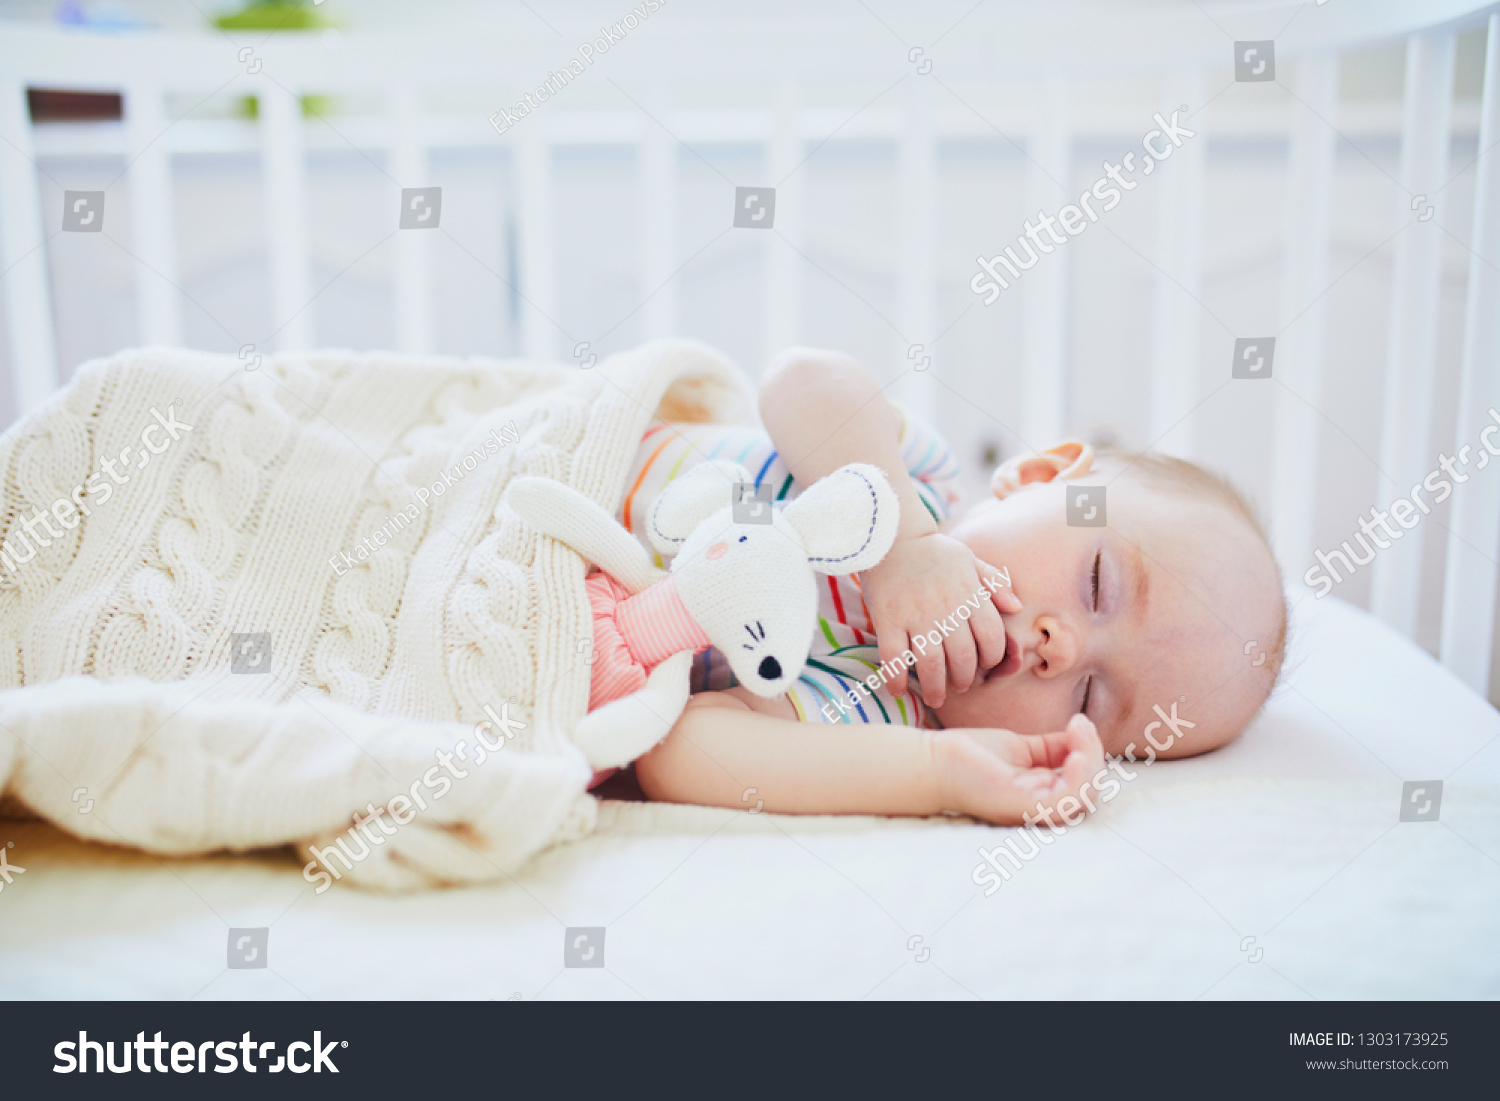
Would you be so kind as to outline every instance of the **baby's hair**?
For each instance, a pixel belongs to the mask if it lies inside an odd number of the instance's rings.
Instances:
[[[1121,473],[1138,473],[1149,483],[1165,491],[1186,495],[1220,505],[1245,522],[1265,546],[1274,566],[1275,560],[1265,526],[1253,503],[1227,478],[1189,461],[1156,452],[1132,452],[1110,448],[1098,450],[1097,458],[1100,465],[1118,466]],[[1267,695],[1278,685],[1287,650],[1289,611],[1282,586],[1280,626],[1267,654],[1266,664],[1271,677]],[[1279,566],[1275,566],[1279,584],[1282,580]]]

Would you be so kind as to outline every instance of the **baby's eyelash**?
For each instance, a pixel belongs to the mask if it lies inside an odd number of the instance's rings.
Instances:
[[[1098,551],[1096,555],[1092,570],[1092,598],[1093,610],[1097,613],[1098,607],[1100,568],[1102,556],[1102,551]],[[1079,713],[1086,715],[1092,687],[1092,674],[1086,681],[1085,691]]]

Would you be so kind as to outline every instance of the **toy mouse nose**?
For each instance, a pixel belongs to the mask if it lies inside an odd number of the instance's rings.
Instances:
[[[779,679],[783,673],[777,660],[773,657],[767,655],[758,666],[758,674],[765,680],[772,681]]]

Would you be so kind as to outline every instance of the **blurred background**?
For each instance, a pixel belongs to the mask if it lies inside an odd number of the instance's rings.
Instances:
[[[720,348],[754,377],[777,349],[797,342],[851,351],[951,438],[979,493],[993,463],[1071,432],[1101,444],[1170,449],[1226,473],[1272,515],[1276,387],[1253,381],[1225,386],[1235,338],[1278,334],[1277,368],[1312,371],[1312,544],[1330,549],[1399,492],[1379,469],[1399,232],[1414,218],[1400,183],[1409,48],[1405,34],[1364,33],[1354,46],[1333,48],[1343,4],[1124,0],[1109,4],[924,3],[668,0],[590,61],[579,50],[638,6],[627,0],[551,3],[377,0],[252,4],[191,0],[50,3],[0,2],[2,67],[25,78],[59,384],[85,360],[161,339],[219,352],[319,346],[585,361],[661,335],[692,335]],[[1470,242],[1486,39],[1483,17],[1455,23],[1443,193],[1427,469],[1453,450],[1472,255]],[[1152,115],[1181,108],[1196,137],[1109,213],[986,307],[970,288],[977,261],[1015,243],[1024,219],[1071,201],[1153,129]],[[20,54],[83,48],[114,58],[132,85],[161,90],[160,125],[131,132],[125,91],[78,78],[39,87]],[[265,136],[267,95],[294,100],[303,202],[293,231],[273,219]],[[141,244],[137,161],[148,147],[166,155],[171,262],[147,264]],[[1447,504],[1426,523],[1414,638],[1436,655],[1441,635]],[[441,230],[411,244],[395,227],[400,187],[441,186]],[[583,73],[502,135],[488,119],[574,60]],[[64,190],[106,191],[105,233],[59,233]],[[1298,139],[1332,147],[1331,189],[1309,195],[1289,170]],[[1322,202],[1327,270],[1309,282],[1293,256],[1309,208]],[[776,188],[772,232],[732,226],[736,186]],[[1276,81],[1235,81],[1233,41],[1275,41]],[[10,329],[0,341],[0,423],[20,413]],[[199,51],[198,86],[178,88],[159,71],[172,50]],[[1372,570],[1359,570],[1335,595],[1368,606]],[[403,121],[417,130],[419,154],[403,156],[392,133]],[[1306,69],[1316,57],[1334,80],[1322,102]],[[1302,552],[1282,564],[1294,586],[1311,561]],[[287,289],[286,248],[306,259]]]

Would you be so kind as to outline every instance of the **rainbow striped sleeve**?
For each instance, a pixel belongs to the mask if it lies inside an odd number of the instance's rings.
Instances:
[[[960,468],[956,456],[944,437],[924,422],[916,418],[899,402],[892,400],[891,404],[901,416],[901,430],[900,441],[904,463],[924,503],[938,523],[942,523],[952,515],[960,502],[959,479]]]
[[[768,479],[779,491],[774,498],[783,499],[793,481],[765,432],[757,427],[696,424],[656,424],[644,435],[626,482],[625,495],[618,518],[652,555],[659,566],[662,562],[652,549],[645,533],[646,521],[652,503],[671,481],[705,461],[726,460],[738,462],[750,472],[758,486]]]
[[[801,722],[885,723],[916,727],[929,724],[930,715],[912,690],[903,697],[895,697],[881,676],[878,656],[873,644],[840,648],[837,652],[812,655],[798,680],[787,693]],[[873,687],[869,683],[871,676],[877,681]]]

